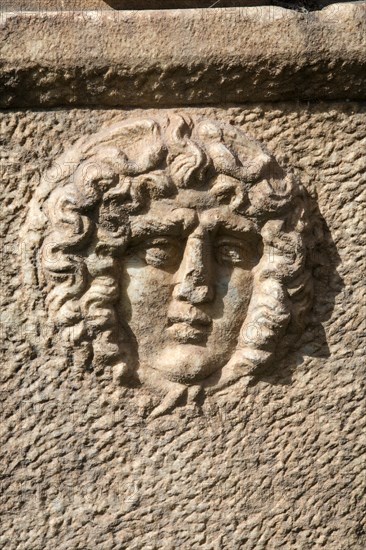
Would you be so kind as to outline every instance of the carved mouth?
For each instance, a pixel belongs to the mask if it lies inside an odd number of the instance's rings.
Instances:
[[[206,341],[211,329],[212,321],[206,314],[198,310],[195,310],[186,315],[169,316],[167,332],[173,339],[181,343],[194,343]]]

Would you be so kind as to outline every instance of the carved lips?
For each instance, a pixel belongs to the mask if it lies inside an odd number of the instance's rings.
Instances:
[[[168,314],[168,324],[167,333],[175,340],[181,343],[203,343],[207,338],[212,326],[212,319],[202,311],[193,306],[177,302],[173,302]]]

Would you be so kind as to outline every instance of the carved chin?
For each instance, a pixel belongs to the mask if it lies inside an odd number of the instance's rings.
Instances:
[[[209,351],[206,347],[192,344],[178,344],[165,348],[158,356],[151,367],[159,373],[165,378],[174,382],[189,384],[201,381],[214,372],[220,369],[225,362],[225,358],[220,354]]]

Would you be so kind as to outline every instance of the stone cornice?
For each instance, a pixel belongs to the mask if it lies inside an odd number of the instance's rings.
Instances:
[[[267,6],[247,8],[140,11],[97,11],[30,13],[0,13],[0,107],[111,106],[185,105],[236,103],[251,101],[366,99],[366,2],[351,4],[334,4],[320,11],[303,13]]]

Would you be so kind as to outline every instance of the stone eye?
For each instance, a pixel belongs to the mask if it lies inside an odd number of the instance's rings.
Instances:
[[[228,265],[235,266],[247,267],[250,262],[250,254],[248,248],[244,244],[237,240],[225,240],[227,239],[218,241],[215,247],[215,253],[216,261],[220,264],[224,264]]]
[[[163,237],[165,238],[157,238],[148,240],[138,246],[140,259],[141,257],[147,265],[151,265],[157,267],[170,267],[176,265],[181,260],[181,247],[179,246],[179,242],[173,239]]]

